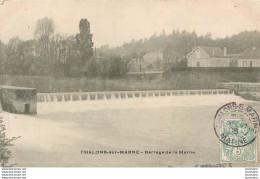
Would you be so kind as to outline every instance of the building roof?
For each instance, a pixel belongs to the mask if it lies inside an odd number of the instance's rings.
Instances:
[[[218,47],[205,47],[201,46],[198,48],[200,48],[205,52],[211,57],[225,57],[224,55],[224,51],[220,48]]]
[[[187,57],[191,55],[195,50],[199,48],[200,49],[206,53],[209,57],[220,57],[227,58],[227,56],[224,56],[224,52],[221,48],[217,47],[211,47],[199,46],[197,47],[191,52],[187,55]]]
[[[162,62],[163,58],[163,53],[159,52],[149,52],[145,54],[144,57],[145,60],[148,61],[161,60]]]
[[[246,50],[241,54],[237,57],[240,59],[260,59],[260,48],[259,48],[254,47],[250,48]]]
[[[140,52],[138,53],[132,53],[130,56],[133,58],[141,58],[147,53],[145,52]]]

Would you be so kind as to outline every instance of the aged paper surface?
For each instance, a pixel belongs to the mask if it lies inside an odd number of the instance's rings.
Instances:
[[[0,126],[0,166],[37,167],[248,167],[259,166],[258,136],[260,103],[260,1],[217,1],[213,0],[167,1],[123,1],[115,0],[107,1],[69,0],[65,1],[33,0],[6,0],[0,2],[0,97],[1,101]]]

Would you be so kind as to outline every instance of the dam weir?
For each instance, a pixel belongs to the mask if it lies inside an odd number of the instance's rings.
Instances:
[[[161,90],[139,91],[115,91],[93,92],[78,92],[56,93],[37,93],[37,102],[65,102],[74,101],[105,100],[128,99],[141,98],[165,97],[175,96],[200,95],[209,95],[234,94],[234,90],[224,89],[207,89],[205,90]]]

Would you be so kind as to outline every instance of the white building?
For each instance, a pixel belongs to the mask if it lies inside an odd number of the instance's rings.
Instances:
[[[237,63],[237,67],[260,67],[260,48],[252,47],[254,48],[250,48],[246,50],[240,55],[238,56]]]
[[[229,67],[230,65],[230,59],[227,55],[227,51],[225,47],[223,51],[221,48],[217,47],[203,47],[199,46],[192,50],[187,56],[187,66],[190,67]]]

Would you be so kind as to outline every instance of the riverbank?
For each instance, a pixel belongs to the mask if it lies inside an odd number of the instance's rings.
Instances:
[[[127,76],[123,76],[120,78],[111,79],[107,78],[76,78],[62,77],[40,76],[32,76],[10,75],[0,75],[1,85],[17,86],[22,87],[27,87],[36,88],[38,93],[72,92],[77,92],[81,91],[83,92],[106,91],[129,91],[152,90],[181,90],[204,89],[217,89],[216,84],[223,82],[237,82],[241,81],[248,82],[260,82],[260,72],[244,73],[246,72],[210,71],[194,71],[166,71],[163,75],[153,76],[147,75]]]
[[[260,92],[235,92],[236,95],[240,96],[245,99],[247,100],[260,101]]]

